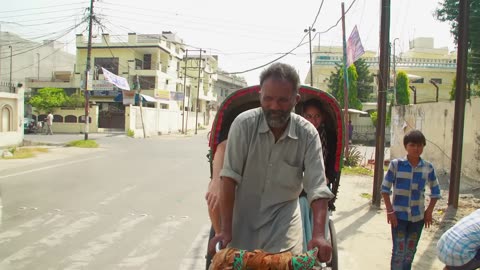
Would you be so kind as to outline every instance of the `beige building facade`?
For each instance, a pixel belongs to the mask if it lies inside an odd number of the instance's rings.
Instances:
[[[395,59],[391,58],[390,65],[391,76],[390,77],[390,86],[392,90],[394,86],[394,72],[405,71],[410,79],[410,85],[416,89],[417,99],[417,103],[432,102],[436,102],[437,99],[436,88],[432,83],[433,82],[439,87],[438,96],[438,100],[448,100],[453,81],[456,71],[456,52],[449,52],[447,47],[439,48],[435,48],[433,38],[425,37],[419,37],[410,42],[409,50],[395,56]],[[314,47],[313,86],[328,91],[328,80],[336,65],[341,65],[343,60],[343,47]],[[377,74],[379,69],[378,63],[378,57],[374,51],[366,51],[362,57],[369,65],[369,69],[372,74]],[[305,79],[305,84],[310,84],[310,72]],[[411,103],[414,103],[414,94],[411,90]],[[375,81],[374,85],[375,93],[378,88]]]
[[[0,148],[4,147],[11,146],[19,145],[23,140],[24,130],[23,132],[24,96],[24,87],[18,87],[14,93],[0,91]]]

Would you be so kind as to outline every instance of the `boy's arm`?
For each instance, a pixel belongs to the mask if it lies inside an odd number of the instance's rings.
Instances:
[[[390,196],[392,192],[391,190],[396,177],[396,166],[395,168],[396,161],[394,160],[389,164],[389,168],[386,174],[382,183],[381,190],[382,198],[383,198],[387,213],[387,222],[392,225],[390,226],[396,227],[398,223],[397,224],[397,220],[393,206],[390,199]]]
[[[428,175],[428,183],[431,192],[429,205],[425,211],[424,216],[425,227],[427,228],[432,224],[433,220],[433,211],[436,204],[436,203],[441,196],[440,188],[434,167],[430,164],[430,168],[431,170],[429,174]]]

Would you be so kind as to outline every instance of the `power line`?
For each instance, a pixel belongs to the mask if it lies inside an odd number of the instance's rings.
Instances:
[[[8,18],[15,18],[27,16],[32,16],[45,14],[49,14],[61,12],[63,13],[69,11],[82,9],[83,10],[85,8],[71,8],[73,9],[57,10],[53,11],[49,11],[37,13],[23,14],[19,15],[5,16],[0,17],[1,19]]]
[[[161,17],[169,17],[172,19],[195,19],[209,23],[213,22],[212,21],[212,17],[203,17],[192,14],[173,12],[151,8],[141,8],[137,6],[128,5],[117,3],[111,3],[107,1],[102,1],[101,4],[106,4],[108,9],[113,10],[112,8],[121,7],[125,7],[130,9],[128,10],[134,10],[145,11],[149,13],[154,13],[151,15],[140,13],[135,13],[140,15],[150,17],[157,18],[159,14],[164,14],[166,15]],[[248,30],[257,29],[262,28],[269,32],[276,31],[279,33],[284,33],[285,29],[279,30],[272,28],[265,27],[264,25],[248,24],[241,23],[236,20],[230,20],[223,18],[215,18],[215,20],[222,21],[235,26],[244,26]],[[125,10],[117,9],[118,11],[125,12]],[[219,26],[224,26],[225,24],[223,23]],[[217,27],[219,25],[213,25]],[[129,12],[130,14],[133,12]]]
[[[317,20],[319,15],[324,3],[324,0],[322,0],[321,4],[318,10],[315,18],[312,24],[311,23],[311,28],[314,28],[314,26]]]
[[[84,19],[78,24],[74,26],[69,28],[65,31],[58,37],[48,42],[34,47],[24,51],[19,52],[15,54],[9,55],[11,56],[0,57],[0,59],[6,59],[15,56],[23,54],[34,50],[51,44],[52,43],[65,36],[73,30],[77,28],[79,26],[84,23],[86,19]]]
[[[324,34],[328,32],[337,26],[341,22],[342,18],[341,16],[337,21],[336,24],[335,24],[326,30],[325,31],[317,32],[315,36],[318,34]],[[346,11],[345,10],[345,15],[349,12],[353,5],[357,0],[354,0],[350,5]]]
[[[40,61],[41,61],[61,51],[62,49],[63,48],[59,48],[57,49],[51,53],[40,59]],[[12,73],[16,73],[18,72],[26,69],[36,65],[36,63],[35,63],[28,65],[13,71],[12,72]],[[67,40],[67,44],[69,44],[74,41],[75,41],[76,38],[75,38],[68,41]],[[10,73],[8,72],[0,74],[3,75],[1,76],[6,75]],[[86,31],[85,29],[82,33]]]
[[[0,11],[0,13],[6,13],[17,12],[26,11],[42,9],[49,9],[53,7],[68,6],[70,6],[80,4],[85,4],[82,2],[73,2],[75,3],[71,3],[58,5],[45,6],[36,8],[20,9],[14,10],[8,10]]]

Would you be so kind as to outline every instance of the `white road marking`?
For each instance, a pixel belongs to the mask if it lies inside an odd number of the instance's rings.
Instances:
[[[95,215],[82,218],[73,223],[54,232],[48,236],[40,240],[35,243],[20,250],[8,257],[4,259],[0,262],[0,269],[23,269],[33,261],[39,258],[46,253],[49,248],[55,247],[63,243],[64,240],[73,238],[77,234],[90,227],[99,220],[99,216]]]
[[[101,202],[99,203],[102,205],[106,205],[110,203],[112,201],[124,194],[127,193],[132,190],[136,188],[136,186],[128,186],[119,192],[107,198]]]
[[[144,217],[134,217],[133,219],[129,217],[127,218],[123,218],[119,223],[118,227],[115,231],[105,234],[90,242],[86,244],[85,248],[81,250],[70,256],[62,262],[62,265],[69,265],[66,267],[61,268],[65,270],[83,269],[87,266],[101,253],[106,249],[114,244],[117,240],[121,239],[123,235],[132,230],[136,225],[147,219]]]
[[[78,163],[95,159],[102,158],[99,156],[94,157],[76,160],[62,163],[49,166],[42,167],[34,169],[22,171],[20,172],[7,175],[0,176],[0,179],[3,179],[16,176],[27,174],[39,171],[55,168],[64,166],[72,164]]]
[[[193,242],[188,253],[182,261],[178,269],[181,270],[204,270],[206,261],[205,257],[211,224],[203,226]]]
[[[124,259],[117,265],[117,268],[125,268],[140,269],[141,266],[146,267],[148,264],[148,262],[154,259],[165,250],[164,242],[174,238],[174,233],[178,230],[181,225],[187,221],[187,219],[183,219],[179,220],[169,220],[161,224],[144,240]]]
[[[33,229],[43,225],[48,225],[60,219],[65,216],[57,214],[52,216],[49,212],[48,214],[40,217],[35,218],[20,225],[11,230],[5,231],[0,234],[0,244],[7,243],[11,241],[15,238],[20,236],[26,233],[33,231]]]

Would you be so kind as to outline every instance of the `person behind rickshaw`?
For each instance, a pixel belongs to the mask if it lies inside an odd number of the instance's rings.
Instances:
[[[314,99],[306,100],[303,105],[302,116],[307,120],[317,129],[321,143],[322,149],[322,155],[325,166],[327,166],[326,162],[327,162],[328,153],[327,134],[325,126],[326,113],[323,109],[320,101]],[[313,214],[308,202],[306,191],[302,190],[299,200],[301,212],[303,228],[303,252],[307,251],[307,244],[312,238]],[[327,185],[329,182],[329,178],[327,175]],[[328,227],[327,225],[325,231]]]
[[[331,246],[325,237],[325,223],[328,200],[334,196],[327,186],[321,149],[321,142],[317,131],[306,119],[293,113],[292,110],[300,98],[298,94],[299,78],[294,68],[286,64],[276,63],[263,71],[260,77],[260,98],[261,108],[249,110],[239,115],[234,121],[229,132],[221,178],[220,204],[221,224],[221,232],[210,241],[209,252],[214,253],[215,246],[219,241],[224,249],[227,245],[236,249],[250,250],[261,249],[266,252],[273,253],[290,251],[294,254],[302,254],[303,242],[302,225],[298,200],[298,196],[302,189],[302,183],[313,211],[313,230],[312,239],[308,244],[309,249],[318,248],[318,257],[321,262],[327,262],[331,256]]]

